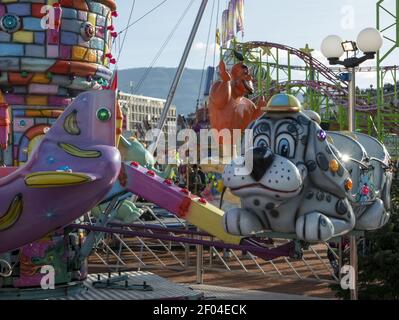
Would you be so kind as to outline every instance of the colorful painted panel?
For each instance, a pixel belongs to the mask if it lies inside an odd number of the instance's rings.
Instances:
[[[101,89],[109,84],[112,73],[109,69],[110,65],[115,62],[110,52],[115,34],[112,21],[116,8],[115,1],[109,0],[87,1],[77,0],[22,0],[0,0],[0,88],[9,107],[9,112],[12,123],[9,143],[14,148],[8,148],[9,153],[13,152],[12,157],[5,157],[13,160],[6,165],[19,165],[24,161],[18,156],[22,154],[20,145],[25,132],[38,125],[49,124],[60,115],[62,111],[76,95],[83,91]],[[46,114],[40,114],[45,109]]]

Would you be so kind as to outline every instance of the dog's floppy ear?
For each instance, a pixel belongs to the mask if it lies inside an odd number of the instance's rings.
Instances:
[[[341,198],[346,197],[352,188],[352,182],[349,174],[334,151],[330,147],[326,134],[315,121],[311,121],[309,128],[308,142],[305,157],[305,162],[308,169],[310,179],[313,184],[321,189],[329,192]]]

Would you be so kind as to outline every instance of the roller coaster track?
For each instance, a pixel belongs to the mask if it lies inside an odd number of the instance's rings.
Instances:
[[[309,67],[304,65],[295,65],[291,64],[289,65],[285,64],[281,64],[274,62],[267,62],[267,64],[273,67],[288,70],[288,69],[300,71],[306,72],[305,71],[309,70]],[[377,72],[377,67],[373,66],[368,66],[364,67],[358,67],[356,70],[361,73],[372,72]],[[348,71],[343,67],[330,67],[331,71],[338,74],[342,73],[346,73]],[[382,65],[381,70],[388,71],[392,71],[394,70],[399,71],[399,66],[383,66]]]
[[[336,87],[329,83],[321,81],[294,80],[290,81],[281,82],[270,88],[270,93],[274,94],[285,90],[289,87],[305,87],[310,88],[330,98],[335,105],[343,106],[347,106],[348,101],[347,96],[347,91],[341,88]],[[392,133],[399,134],[397,123],[399,116],[394,116],[393,120],[388,118],[393,116],[396,111],[385,108],[383,110],[382,119],[384,123],[384,128]],[[373,118],[377,109],[376,105],[370,105],[363,99],[357,97],[357,103],[356,110],[361,112],[368,113],[368,116],[373,124],[374,130],[376,133],[377,131]],[[388,114],[388,117],[385,115]]]
[[[348,84],[339,78],[339,74],[347,72],[347,70],[343,67],[328,67],[324,64],[312,56],[292,47],[280,44],[268,42],[249,42],[245,44],[250,48],[265,47],[274,48],[285,51],[296,56],[307,64],[307,66],[291,65],[271,63],[267,64],[280,68],[285,69],[291,69],[301,71],[305,71],[309,69],[308,65],[311,66],[326,78],[336,85],[340,85],[346,89]],[[376,66],[367,66],[363,67],[358,67],[356,72],[377,72],[378,70]],[[391,71],[395,70],[399,71],[399,65],[395,65],[391,66],[381,66],[380,69],[384,71]]]
[[[310,55],[295,48],[285,45],[271,42],[259,41],[255,41],[242,44],[248,49],[265,48],[282,50],[304,62],[304,65],[294,65],[280,64],[277,62],[268,62],[267,64],[272,67],[287,70],[308,71],[313,68],[323,80],[290,80],[277,83],[273,81],[265,94],[269,96],[284,91],[291,87],[302,87],[311,89],[329,98],[334,106],[348,107],[348,83],[340,78],[340,74],[347,72],[344,67],[328,67],[323,63]],[[397,124],[399,119],[397,103],[391,96],[386,100],[395,106],[391,107],[385,105],[382,109],[382,121],[384,124],[384,131],[399,134]],[[371,121],[375,131],[377,130],[374,121],[375,115],[377,110],[376,99],[369,101],[360,97],[356,97],[356,110],[366,114],[367,118]],[[371,66],[358,68],[358,72],[377,72],[378,68]],[[386,72],[393,70],[399,70],[399,66],[382,66],[379,71]],[[258,96],[253,96],[254,102]]]
[[[310,55],[299,50],[295,48],[280,44],[269,42],[260,42],[256,41],[254,42],[247,42],[245,45],[250,48],[263,47],[274,48],[285,51],[296,56],[310,66],[316,70],[325,78],[331,82],[335,86],[344,88],[348,89],[348,84],[340,79],[339,74],[335,73],[329,68],[321,62]]]
[[[287,90],[288,87],[304,87],[312,89],[331,99],[332,102],[337,106],[347,106],[348,102],[347,95],[347,91],[343,89],[326,82],[322,81],[294,80],[290,81],[286,81],[277,83],[269,89],[269,96]],[[357,103],[356,110],[361,112],[368,113],[369,120],[371,120],[375,133],[378,133],[373,117],[374,117],[377,109],[376,105],[368,105],[365,99],[357,98]],[[394,111],[385,109],[382,116],[385,129],[392,133],[399,134],[397,123],[399,116],[391,120],[385,117],[385,111],[392,115]],[[336,112],[332,110],[336,117],[337,116]],[[255,101],[257,98],[254,98]]]
[[[306,64],[315,70],[329,82],[312,80],[293,80],[279,83],[273,88],[271,88],[271,92],[278,92],[288,87],[308,87],[329,97],[335,104],[347,107],[348,103],[348,82],[342,81],[338,73],[334,71],[318,60],[310,55],[290,46],[269,42],[262,42],[256,41],[254,42],[249,42],[245,44],[247,48],[253,48],[262,47],[273,48],[285,51],[288,53],[296,56]],[[356,106],[356,110],[363,112],[371,112],[377,109],[376,105],[370,105],[363,99],[357,97]]]
[[[278,83],[278,84],[270,89],[273,93],[279,92],[284,90],[288,87],[305,87],[310,88],[330,98],[333,103],[340,106],[346,107],[348,103],[348,97],[347,99],[348,92],[344,89],[333,85],[329,83],[324,81],[308,80],[292,80]],[[376,105],[368,105],[365,99],[357,98],[356,110],[362,112],[370,112],[376,110]]]

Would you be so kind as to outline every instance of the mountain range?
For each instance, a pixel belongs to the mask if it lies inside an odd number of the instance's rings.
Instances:
[[[164,99],[167,97],[174,76],[176,72],[176,68],[156,67],[150,70],[141,85],[138,85],[140,82],[144,74],[148,71],[147,68],[135,68],[119,70],[118,75],[119,89],[124,92]],[[176,106],[178,114],[184,114],[186,115],[194,111],[196,107],[200,85],[202,70],[192,69],[186,68],[183,73],[182,78],[177,89],[172,105]],[[203,93],[203,87],[201,91],[201,100]],[[206,72],[204,72],[204,83],[205,81]]]

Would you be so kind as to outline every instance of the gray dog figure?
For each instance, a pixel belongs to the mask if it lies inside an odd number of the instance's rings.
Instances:
[[[353,192],[349,199],[354,210],[356,218],[355,230],[372,230],[379,229],[387,223],[390,217],[390,192],[392,180],[392,168],[390,155],[384,146],[376,139],[363,133],[333,132],[328,132],[328,139],[339,151],[340,157],[347,170],[350,172],[353,183]]]
[[[224,216],[223,222],[226,232],[236,235],[247,236],[268,230],[284,233],[295,233],[297,238],[309,242],[326,241],[331,238],[351,231],[355,225],[355,216],[348,199],[352,186],[352,181],[349,174],[328,142],[326,132],[301,109],[301,104],[296,97],[286,94],[278,94],[271,98],[265,110],[265,114],[249,126],[253,133],[252,146],[242,156],[238,157],[225,167],[223,178],[225,186],[231,189],[232,193],[241,199],[241,208],[234,208],[227,211]]]

